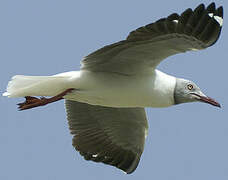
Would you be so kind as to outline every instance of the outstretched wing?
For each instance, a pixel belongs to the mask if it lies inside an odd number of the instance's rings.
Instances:
[[[98,106],[91,105],[69,100],[65,101],[67,115],[70,131],[74,135],[73,140],[73,145],[78,152],[87,160],[91,160],[97,162],[102,162],[116,167],[123,170],[127,173],[132,173],[137,167],[142,153],[144,148],[144,143],[148,127],[146,116],[144,108],[114,108]]]
[[[206,9],[203,3],[194,10],[190,9],[185,10],[181,15],[175,14],[177,13],[172,14],[166,18],[163,18],[151,24],[141,27],[130,33],[127,39],[111,45],[106,46],[94,52],[86,57],[82,60],[82,69],[93,71],[114,72],[129,75],[150,71],[158,65],[161,61],[169,56],[187,51],[204,49],[214,44],[219,37],[221,31],[223,19],[223,7],[216,8],[215,3],[211,3]]]

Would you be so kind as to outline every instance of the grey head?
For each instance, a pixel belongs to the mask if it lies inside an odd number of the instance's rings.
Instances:
[[[176,84],[174,92],[174,96],[175,104],[185,103],[190,102],[202,102],[210,104],[214,106],[221,107],[219,103],[213,99],[205,95],[196,84],[191,81],[179,78],[176,78]]]

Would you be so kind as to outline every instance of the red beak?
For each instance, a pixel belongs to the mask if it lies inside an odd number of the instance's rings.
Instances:
[[[217,107],[221,108],[221,106],[218,102],[211,98],[206,96],[202,96],[195,93],[191,93],[198,97],[200,101],[210,104]]]
[[[218,102],[213,99],[209,97],[199,96],[200,97],[200,101],[210,104],[217,107],[221,108],[221,106]]]

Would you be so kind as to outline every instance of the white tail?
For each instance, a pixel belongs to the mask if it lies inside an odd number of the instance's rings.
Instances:
[[[64,76],[31,76],[17,75],[12,77],[11,81],[8,83],[7,90],[3,95],[3,96],[14,97],[35,96],[53,96],[58,94],[65,90],[67,87],[67,79],[70,77]]]

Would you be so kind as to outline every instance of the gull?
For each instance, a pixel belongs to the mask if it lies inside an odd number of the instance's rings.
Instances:
[[[139,28],[131,32],[125,40],[106,46],[90,54],[83,59],[81,63],[82,65],[79,71],[72,71],[58,74],[51,76],[30,76],[18,75],[14,76],[8,84],[7,89],[3,96],[11,97],[25,97],[25,102],[19,103],[19,110],[24,110],[48,104],[65,98],[65,104],[69,128],[73,137],[72,144],[75,148],[85,159],[103,163],[114,166],[129,174],[133,172],[137,167],[144,149],[144,145],[148,130],[148,124],[145,109],[147,107],[166,107],[178,104],[192,102],[204,102],[215,106],[220,107],[220,103],[205,95],[195,83],[189,80],[175,77],[167,74],[156,69],[157,65],[163,60],[169,56],[193,50],[201,50],[213,45],[219,38],[223,22],[223,7],[216,8],[215,3],[211,3],[206,8],[204,4],[201,4],[193,10],[189,8],[179,15],[174,13],[165,18],[162,18],[155,22]]]

